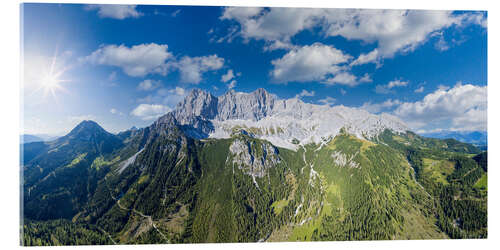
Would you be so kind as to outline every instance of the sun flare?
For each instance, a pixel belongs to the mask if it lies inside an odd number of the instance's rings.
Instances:
[[[57,64],[57,58],[58,57],[54,56],[51,61],[50,65],[40,77],[39,80],[39,85],[38,89],[40,89],[43,91],[45,98],[49,94],[56,98],[56,91],[65,91],[61,83],[69,81],[60,78],[65,72],[68,69],[66,68],[59,69],[61,68]]]
[[[55,89],[56,89],[60,87],[59,83],[60,81],[56,75],[54,75],[48,74],[44,76],[41,82],[41,86],[42,85],[44,89],[50,89],[48,90]]]

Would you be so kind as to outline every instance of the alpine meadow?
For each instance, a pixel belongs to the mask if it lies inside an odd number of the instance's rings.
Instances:
[[[21,246],[200,243],[452,239],[488,238],[487,49],[487,11],[473,11],[338,9],[151,5],[95,5],[26,3],[21,5],[23,44],[23,121],[21,131]]]

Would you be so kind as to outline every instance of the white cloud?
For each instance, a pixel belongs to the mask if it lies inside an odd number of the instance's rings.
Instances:
[[[442,32],[438,35],[439,37],[438,41],[434,44],[434,46],[435,48],[440,51],[445,51],[449,49],[450,47],[447,42],[446,42],[442,33]]]
[[[385,85],[377,85],[375,89],[375,92],[381,94],[386,94],[391,93],[391,89],[395,87],[399,87],[406,86],[408,85],[408,81],[403,81],[396,79],[391,81],[387,84]]]
[[[256,8],[226,7],[221,17],[222,20],[233,20],[237,22],[238,32],[231,28],[234,35],[239,35],[245,40],[253,39],[266,41],[266,49],[292,48],[291,38],[304,30],[309,30],[319,27],[323,36],[341,36],[349,40],[359,40],[369,43],[376,43],[377,47],[374,51],[360,56],[353,64],[376,63],[382,58],[392,57],[395,53],[412,51],[427,40],[432,33],[440,31],[454,25],[462,27],[471,24],[476,24],[486,28],[486,16],[481,12],[455,14],[451,11],[421,10],[393,10],[353,9],[323,9],[301,8]]]
[[[161,81],[159,80],[155,80],[147,79],[141,82],[140,82],[137,88],[139,90],[148,91],[156,89],[160,87],[161,87]]]
[[[224,65],[224,59],[214,54],[209,56],[195,57],[184,56],[181,60],[173,64],[181,73],[181,82],[188,83],[199,84],[202,80],[202,75],[204,72],[218,70]]]
[[[365,73],[359,80],[360,83],[368,82],[372,82],[374,80],[372,80],[370,75],[367,73]]]
[[[308,91],[304,89],[300,92],[300,93],[295,96],[296,98],[305,97],[303,96],[307,97],[311,97],[315,96],[315,91]]]
[[[126,75],[137,77],[145,76],[149,74],[157,74],[166,75],[168,71],[179,70],[181,78],[181,82],[197,84],[202,81],[202,75],[204,72],[217,70],[223,67],[224,63],[224,59],[215,55],[203,56],[195,57],[185,56],[178,60],[174,57],[172,53],[168,52],[168,45],[164,44],[159,44],[152,43],[136,45],[131,47],[123,45],[110,45],[102,46],[88,56],[80,59],[82,61],[100,65],[104,65],[120,67]]]
[[[326,98],[318,100],[318,102],[322,104],[322,105],[326,105],[331,106],[336,102],[336,99],[329,96],[326,97]]]
[[[97,10],[98,12],[99,17],[103,18],[107,18],[120,19],[120,20],[131,17],[132,18],[137,18],[143,15],[143,13],[137,11],[136,9],[137,5],[121,5],[105,4],[103,5],[86,5],[84,9],[89,11],[93,10]]]
[[[406,102],[401,104],[393,113],[414,126],[414,130],[426,126],[430,126],[438,124],[445,124],[447,130],[486,130],[487,124],[487,86],[477,86],[469,84],[463,85],[459,83],[450,89],[439,89],[434,92],[427,95],[420,101],[414,102]]]
[[[381,111],[385,111],[392,108],[397,106],[401,104],[402,103],[398,100],[394,100],[390,99],[382,103],[377,103],[365,102],[360,108],[365,110],[371,113],[380,113]]]
[[[391,81],[387,84],[387,88],[392,89],[390,88],[397,87],[406,86],[408,85],[408,81],[406,81],[396,80],[398,79]]]
[[[130,48],[124,45],[110,45],[102,46],[83,59],[94,64],[114,66],[119,67],[129,76],[144,76],[148,74],[156,73],[166,75],[167,71],[167,67],[166,60],[172,57],[171,53],[167,51],[169,47],[165,44],[163,45],[159,44],[152,43],[148,44],[143,44],[132,46]]]
[[[221,81],[225,83],[229,81],[235,77],[235,76],[232,69],[229,69],[226,74],[225,74],[221,77]]]
[[[251,39],[260,40],[265,40],[268,44],[267,49],[290,48],[290,38],[304,29],[308,29],[318,24],[320,13],[323,11],[319,9],[299,8],[273,8],[269,9],[261,8],[227,7],[224,10],[221,20],[235,20],[239,26],[239,31],[238,35],[241,35],[243,39],[247,40]]]
[[[132,110],[130,114],[139,118],[143,120],[152,120],[157,118],[171,111],[171,110],[172,109],[167,106],[159,104],[140,104],[133,110]]]
[[[172,109],[181,101],[182,101],[187,94],[187,90],[181,87],[176,87],[172,89],[161,88],[155,91],[155,92],[144,97],[136,100],[137,103],[154,104],[159,104],[167,106]]]
[[[271,76],[275,82],[282,83],[292,82],[323,81],[328,80],[328,78],[334,78],[331,76],[338,73],[343,69],[342,64],[344,64],[350,60],[351,56],[343,53],[343,52],[331,46],[324,45],[320,43],[316,43],[309,46],[307,45],[290,51],[281,58],[276,59],[271,62],[274,67],[271,72]]]
[[[357,59],[352,62],[351,65],[352,66],[364,64],[368,63],[372,63],[374,62],[378,64],[379,59],[379,54],[377,49],[375,49],[370,52],[366,54],[360,54]]]
[[[228,85],[227,83],[227,88],[229,89],[233,89],[236,85],[237,81],[236,83],[236,80],[232,80]]]
[[[424,86],[422,86],[416,89],[415,90],[414,92],[417,93],[422,93],[424,90]]]
[[[441,84],[439,85],[438,86],[438,90],[442,90],[445,91],[449,89],[450,89],[450,87],[442,84]]]
[[[343,89],[338,90],[340,91],[341,95],[345,95],[347,92]]]
[[[385,86],[387,85],[376,85],[375,90],[376,93],[381,94],[387,94],[392,92]]]
[[[125,115],[123,113],[114,108],[111,108],[110,111],[111,114],[116,114],[121,116]]]
[[[175,89],[172,89],[167,92],[171,93],[175,93],[173,94],[180,96],[185,96],[186,94],[186,90],[183,88],[179,87],[175,87]]]

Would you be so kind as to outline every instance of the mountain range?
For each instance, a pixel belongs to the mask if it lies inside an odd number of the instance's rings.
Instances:
[[[20,142],[21,144],[26,143],[35,142],[46,141],[50,141],[54,140],[58,138],[57,136],[53,136],[45,134],[23,134],[21,135],[20,136]]]
[[[487,132],[485,131],[440,131],[442,132],[424,133],[420,135],[428,137],[432,138],[445,139],[454,139],[462,142],[469,143],[473,144],[481,148],[485,148],[487,145]]]
[[[23,206],[22,245],[33,245],[230,242],[423,239],[460,238],[487,238],[487,153],[470,144],[451,139],[442,140],[424,137],[411,132],[401,120],[388,114],[374,115],[360,109],[304,103],[297,98],[281,99],[263,89],[248,93],[230,91],[218,97],[196,88],[172,111],[159,118],[148,127],[110,134],[93,121],[83,121],[68,134],[50,142],[23,143],[21,161],[23,176],[22,198]]]

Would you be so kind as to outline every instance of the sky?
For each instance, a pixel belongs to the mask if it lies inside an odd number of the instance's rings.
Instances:
[[[421,133],[445,131],[487,131],[487,13],[479,11],[394,10],[223,7],[120,5],[41,4],[22,4],[22,101],[23,133],[61,135],[66,133],[83,120],[94,120],[107,130],[115,133],[133,127],[144,127],[171,110],[194,88],[199,88],[218,96],[230,90],[249,92],[261,87],[281,98],[299,98],[305,102],[322,105],[341,105],[363,109],[376,114],[385,112],[399,117],[414,131]]]

